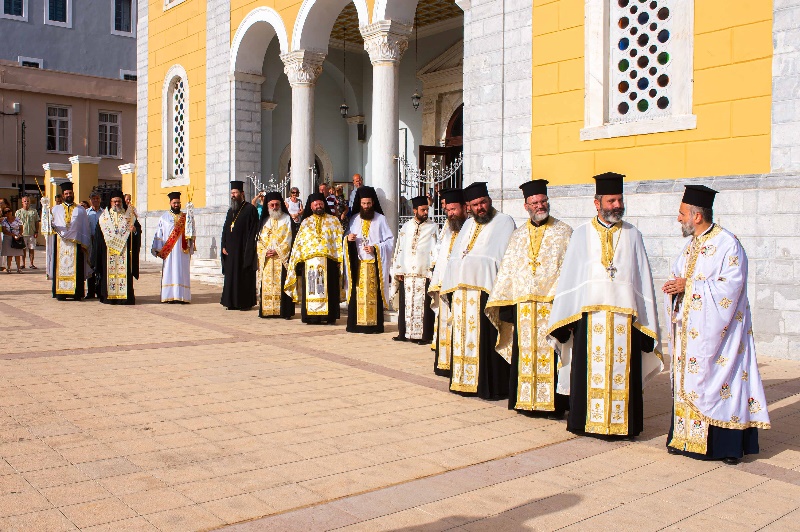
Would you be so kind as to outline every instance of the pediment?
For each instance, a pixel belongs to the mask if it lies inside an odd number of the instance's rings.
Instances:
[[[444,71],[449,71],[456,68],[463,67],[464,42],[463,38],[440,55],[425,65],[417,71],[417,76],[422,78],[429,74]]]

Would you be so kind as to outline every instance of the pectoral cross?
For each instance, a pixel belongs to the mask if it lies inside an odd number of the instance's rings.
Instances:
[[[606,269],[611,279],[614,280],[617,270],[617,268],[612,264],[614,263],[610,263],[608,267]]]

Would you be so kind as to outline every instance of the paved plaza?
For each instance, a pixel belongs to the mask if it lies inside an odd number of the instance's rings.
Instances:
[[[645,391],[646,432],[635,441],[611,442],[571,436],[563,422],[532,418],[507,410],[505,401],[493,403],[449,394],[446,380],[432,374],[433,356],[426,347],[392,342],[393,325],[382,335],[347,335],[342,318],[337,326],[306,326],[294,321],[257,319],[256,312],[225,311],[219,304],[219,287],[194,283],[192,305],[161,305],[158,296],[160,272],[147,264],[136,287],[136,307],[54,301],[42,271],[0,275],[0,327],[4,344],[0,357],[0,530],[231,530],[468,530],[472,531],[571,530],[800,530],[800,363],[759,356],[774,429],[760,432],[762,453],[735,466],[671,456],[664,447],[671,405],[668,375],[663,373]]]

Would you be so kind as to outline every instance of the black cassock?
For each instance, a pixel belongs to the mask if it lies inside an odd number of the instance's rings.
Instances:
[[[359,282],[360,266],[360,261],[356,247],[356,243],[345,240],[346,247],[345,252],[349,254],[350,274],[352,278],[349,281],[350,288],[346,332],[371,334],[384,332],[383,282],[379,275],[381,270],[377,267],[374,269],[376,278],[377,320],[377,324],[370,326],[357,324],[357,287]]]
[[[64,301],[68,299],[81,300],[85,297],[84,285],[85,263],[85,252],[79,243],[77,244],[75,257],[76,265],[76,281],[74,294],[56,294],[56,286],[57,276],[54,270],[52,281],[52,296],[60,301]],[[50,260],[53,265],[57,264],[57,259],[58,245],[57,241],[59,237],[55,236],[53,242]],[[88,252],[91,253],[91,248]]]
[[[569,412],[567,418],[567,430],[575,434],[586,435],[588,385],[587,381],[588,361],[587,353],[588,337],[588,313],[583,313],[580,320],[554,330],[550,335],[562,343],[568,341],[570,334],[574,335],[570,377]],[[655,341],[632,326],[630,353],[628,431],[626,437],[638,436],[643,431],[643,392],[642,369],[642,352],[653,352]]]
[[[305,282],[305,262],[299,262],[296,267],[296,273],[298,280],[298,290],[301,295],[301,322],[308,324],[334,324],[340,317],[340,263],[327,257],[327,267],[326,284],[328,291],[328,311],[327,315],[309,315],[307,312]]]
[[[256,305],[256,276],[257,270],[256,239],[259,226],[259,218],[257,208],[245,201],[238,211],[229,208],[223,228],[221,239],[221,249],[227,250],[227,255],[221,254],[224,283],[221,300],[221,304],[231,310],[247,310]]]
[[[130,235],[127,242],[127,273],[126,277],[127,285],[127,299],[109,299],[108,295],[107,274],[107,265],[108,251],[100,224],[98,223],[95,230],[90,258],[90,263],[94,271],[94,277],[96,284],[96,293],[101,303],[112,304],[131,305],[135,304],[135,296],[133,284],[133,278],[138,279],[139,273],[139,256],[141,245],[141,227],[138,221],[134,221],[135,230]]]

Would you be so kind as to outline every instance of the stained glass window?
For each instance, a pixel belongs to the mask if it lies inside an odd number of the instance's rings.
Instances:
[[[186,147],[186,131],[188,104],[186,100],[186,93],[185,80],[179,77],[174,79],[170,92],[171,96],[171,107],[172,169],[168,178],[175,179],[184,178],[188,159],[188,155]]]
[[[610,47],[611,61],[608,122],[627,122],[670,115],[672,101],[670,74],[671,61],[672,15],[674,0],[610,0]]]

